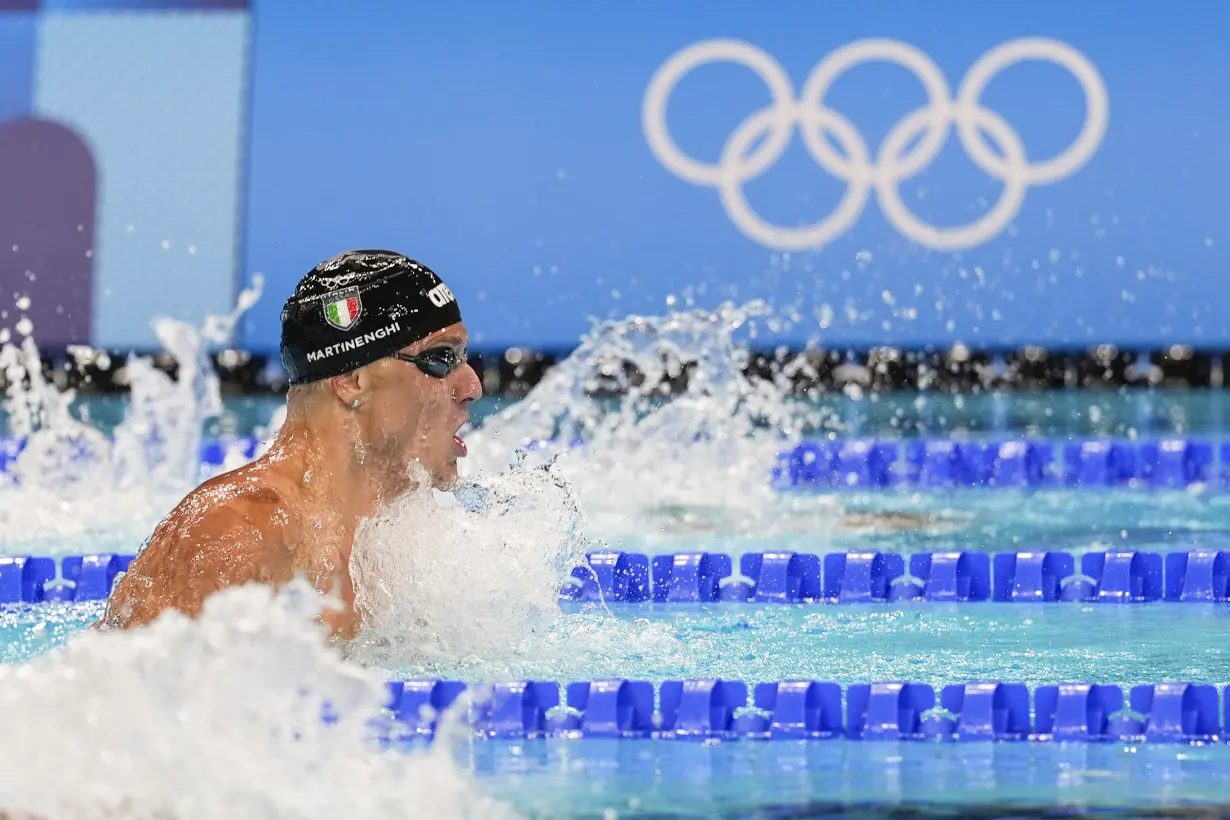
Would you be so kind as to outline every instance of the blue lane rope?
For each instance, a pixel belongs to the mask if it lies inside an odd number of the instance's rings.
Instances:
[[[1230,600],[1230,550],[1198,549],[1166,553],[1124,550],[1086,553],[1078,558],[1070,553],[1051,551],[1009,552],[946,551],[906,555],[890,552],[855,552],[820,555],[792,552],[745,553],[738,558],[738,577],[730,554],[693,552],[651,556],[639,553],[589,552],[586,566],[576,568],[560,595],[564,600],[621,603],[724,602],[789,603],[853,603],[923,601],[954,602],[1088,602],[1092,603],[1219,602]]]
[[[843,489],[1009,487],[1028,488],[1111,487],[1183,488],[1197,483],[1230,487],[1230,441],[1215,442],[1207,439],[1167,438],[1137,441],[1103,438],[1071,439],[1060,442],[1019,439],[978,442],[941,439],[902,440],[844,439],[805,442],[780,453],[768,479],[777,489]],[[203,466],[219,467],[231,453],[251,460],[260,444],[251,436],[208,440],[201,445],[200,461]],[[0,439],[0,473],[6,472],[24,447],[24,440]],[[543,443],[532,442],[530,450]]]
[[[890,552],[854,552],[819,555],[786,551],[741,554],[737,562],[728,554],[696,552],[656,555],[625,552],[590,552],[585,566],[576,567],[559,595],[562,601],[624,603],[752,602],[757,603],[861,603],[921,601],[952,602],[1068,602],[1096,603],[1223,602],[1230,600],[1230,550],[1200,549],[1166,553],[1124,550],[1086,553],[1079,556],[1057,551],[1006,552],[948,551],[906,555]],[[118,574],[126,571],[134,555],[105,553],[54,558],[22,555],[0,555],[0,604],[98,601],[107,598]]]
[[[118,573],[125,572],[135,555],[101,554],[66,556],[58,564],[54,558],[42,556],[10,555],[0,556],[0,604],[101,601],[108,597]]]
[[[1217,444],[1209,440],[1177,438],[1137,441],[1095,438],[1069,440],[1059,443],[1030,440],[977,442],[940,439],[897,441],[853,439],[803,443],[779,455],[770,480],[779,488],[832,489],[1008,487],[1027,488],[1117,487],[1179,488],[1199,484],[1230,486],[1230,441]]]
[[[936,690],[926,684],[906,682],[859,683],[843,687],[831,682],[796,680],[753,684],[735,680],[701,679],[665,681],[656,686],[648,681],[613,679],[560,684],[549,681],[509,681],[471,688],[471,702],[456,710],[475,735],[489,739],[576,738],[691,740],[1014,741],[1075,742],[1220,743],[1230,741],[1230,689],[1184,682],[1167,682],[1134,686],[1127,692],[1117,685],[1078,683],[1039,686],[991,681],[954,684]],[[389,682],[387,707],[394,723],[389,736],[430,740],[437,728],[439,713],[453,705],[468,687],[460,681],[411,680]],[[1226,723],[1219,718],[1225,701]]]

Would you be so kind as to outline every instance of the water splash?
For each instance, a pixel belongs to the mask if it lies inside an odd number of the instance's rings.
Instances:
[[[349,566],[355,589],[355,604],[363,619],[363,633],[350,647],[352,657],[388,667],[456,660],[465,657],[506,658],[520,645],[533,644],[562,614],[558,601],[559,590],[574,567],[583,562],[586,545],[584,522],[571,486],[549,465],[492,473],[452,494],[426,490],[411,492],[359,527]]]
[[[7,383],[5,406],[13,435],[26,443],[0,486],[0,523],[11,549],[24,542],[39,542],[39,551],[55,554],[69,549],[67,541],[89,535],[105,539],[94,547],[133,551],[147,532],[202,477],[199,456],[204,421],[222,412],[218,378],[209,358],[209,345],[227,343],[239,318],[259,299],[264,281],[256,275],[252,287],[243,291],[230,315],[207,317],[202,327],[161,316],[152,325],[162,347],[174,360],[177,372],[174,378],[159,370],[151,358],[132,356],[122,366],[131,394],[125,417],[110,436],[72,413],[77,391],[59,388],[44,377],[32,326],[25,322],[21,342],[0,347],[0,361]]]
[[[256,274],[252,287],[242,291],[232,312],[224,316],[208,315],[201,327],[165,317],[155,317],[152,325],[161,346],[176,362],[177,372],[174,379],[154,367],[151,359],[134,357],[127,364],[131,396],[128,412],[115,433],[115,471],[120,482],[140,481],[160,487],[172,486],[178,489],[190,489],[200,478],[199,455],[204,421],[222,413],[219,381],[209,356],[210,345],[230,343],[235,326],[242,315],[258,301],[263,287],[263,278]]]
[[[468,476],[520,458],[529,442],[528,459],[558,458],[561,472],[574,482],[596,530],[609,538],[644,538],[647,530],[769,532],[782,522],[781,499],[767,481],[778,452],[801,440],[803,433],[832,423],[818,406],[791,397],[790,377],[804,360],[783,363],[769,378],[750,378],[744,373],[751,353],[737,337],[754,321],[773,321],[768,306],[755,302],[743,306],[725,305],[713,312],[694,310],[659,316],[637,316],[597,325],[566,360],[553,367],[526,397],[465,434],[472,453],[462,468]],[[806,502],[831,520],[832,501]]]
[[[276,596],[267,588],[248,585],[211,596],[199,618],[192,621],[171,611],[147,628],[127,632],[83,634],[53,654],[25,664],[0,666],[0,724],[6,728],[0,751],[0,809],[55,820],[92,820],[96,818],[300,818],[507,817],[513,812],[477,791],[474,781],[455,762],[456,749],[441,741],[428,751],[382,751],[371,744],[367,721],[379,715],[385,696],[381,677],[344,661],[325,641],[317,621],[323,601],[304,582],[296,582]],[[329,725],[320,719],[325,701],[338,719]]]

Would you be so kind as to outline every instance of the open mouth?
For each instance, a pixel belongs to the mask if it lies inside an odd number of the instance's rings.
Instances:
[[[468,452],[467,447],[463,439],[458,434],[454,434],[454,441],[456,452],[459,457],[464,457]]]

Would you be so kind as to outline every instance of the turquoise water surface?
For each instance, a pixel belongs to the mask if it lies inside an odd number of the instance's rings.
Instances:
[[[1042,684],[1084,681],[1127,685],[1176,680],[1218,684],[1230,682],[1230,606],[1206,604],[905,604],[564,605],[558,618],[526,640],[482,658],[398,662],[383,670],[389,678],[435,677],[477,681],[513,678],[567,681],[615,677],[654,681],[703,677],[761,681],[800,678],[843,683],[902,679],[935,685],[987,679]],[[805,817],[854,810],[877,816],[895,804],[961,806],[979,816],[1026,815],[1058,806],[1116,808],[1129,815],[1185,804],[1230,804],[1230,748],[1122,744],[948,744],[827,741],[715,743],[585,740],[463,743],[459,759],[494,791],[535,816],[634,816],[675,815]],[[895,551],[1149,548],[1163,552],[1201,547],[1230,548],[1230,491],[1215,488],[1157,491],[1127,488],[779,494],[752,519],[714,504],[639,510],[636,526],[611,538],[606,547],[651,552],[788,550],[819,553],[850,549]],[[1069,436],[1225,436],[1230,430],[1230,410],[1220,392],[1073,392],[1038,395],[823,397],[843,432],[867,436],[1030,436],[1062,441]],[[0,662],[15,663],[46,653],[89,626],[101,613],[101,604],[12,607],[0,611]],[[280,398],[228,399],[225,414],[207,426],[207,435],[250,435],[269,419]],[[0,536],[0,551],[62,555],[124,547],[112,532],[16,543]],[[88,399],[91,415],[104,428],[122,417],[122,399]],[[910,525],[885,525],[877,514],[909,515]],[[502,403],[485,398],[475,414],[480,419]]]
[[[1230,746],[1149,746],[1144,744],[952,743],[821,741],[742,742],[705,744],[671,741],[580,741],[481,742],[458,753],[492,791],[532,817],[712,817],[729,818],[912,817],[1059,817],[1089,812],[1112,817],[1221,817],[1230,798]]]
[[[606,678],[626,678],[655,681],[685,678],[726,678],[753,682],[813,678],[845,684],[881,680],[904,680],[939,685],[976,680],[1004,680],[1038,685],[1071,682],[1131,684],[1175,680],[1220,684],[1230,681],[1230,605],[1189,603],[1117,604],[1048,603],[1036,604],[910,602],[906,604],[669,604],[563,605],[564,612],[546,631],[484,659],[454,659],[393,665],[384,670],[389,679],[423,677],[479,681],[518,679],[567,681]],[[0,657],[5,662],[25,661],[59,645],[100,617],[101,603],[8,607],[0,612]]]

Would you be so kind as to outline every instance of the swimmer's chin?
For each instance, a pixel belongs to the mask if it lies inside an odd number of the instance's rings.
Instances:
[[[455,462],[449,463],[443,467],[431,469],[417,459],[413,459],[407,465],[403,481],[397,486],[392,489],[394,495],[402,495],[428,489],[432,489],[440,491],[450,491],[460,484],[459,472]]]
[[[454,468],[449,475],[436,478],[433,483],[433,488],[442,492],[450,492],[458,488],[461,483],[458,471]]]
[[[454,461],[449,463],[444,468],[432,471],[426,475],[421,474],[416,478],[412,473],[412,479],[417,486],[429,485],[432,489],[443,492],[449,492],[457,488],[461,484],[459,471],[456,462]]]

